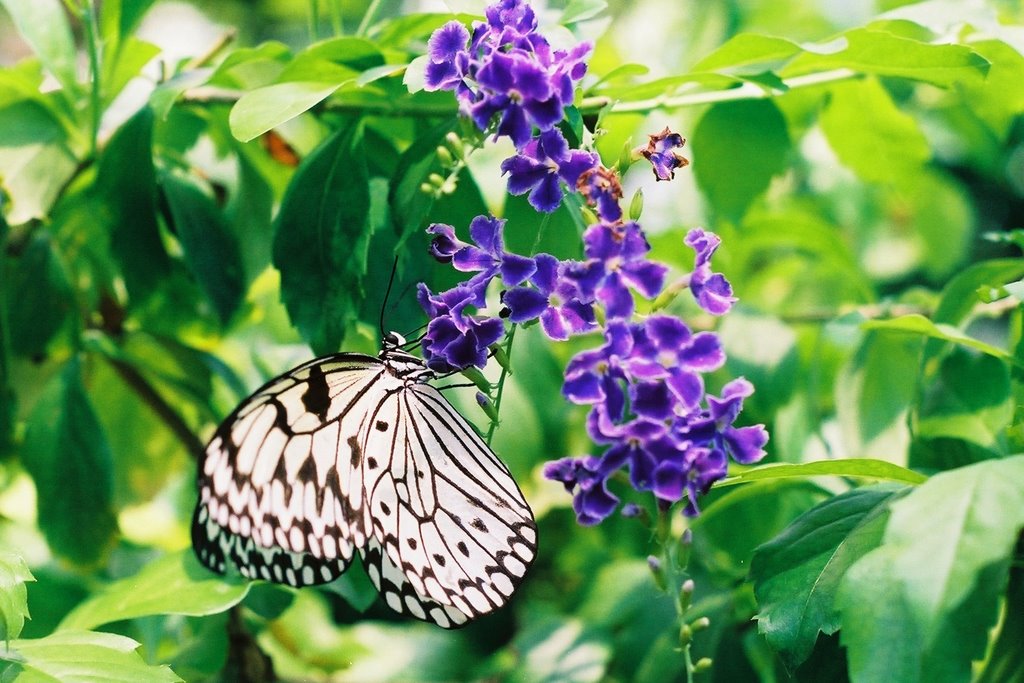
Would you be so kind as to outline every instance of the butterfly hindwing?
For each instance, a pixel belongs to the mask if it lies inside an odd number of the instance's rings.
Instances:
[[[364,474],[373,534],[390,561],[401,570],[415,593],[443,605],[452,606],[470,618],[491,612],[506,603],[532,562],[536,551],[536,527],[530,510],[511,475],[462,416],[448,402],[438,390],[426,384],[416,384],[386,400],[387,414],[395,416],[395,429],[371,433],[365,451],[390,458],[389,465],[376,475]]]

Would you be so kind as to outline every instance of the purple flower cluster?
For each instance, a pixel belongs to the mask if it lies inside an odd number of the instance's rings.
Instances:
[[[427,90],[453,90],[463,113],[471,118],[480,130],[488,130],[494,117],[499,119],[495,134],[509,136],[519,151],[533,138],[533,127],[547,132],[563,120],[565,106],[572,103],[575,87],[586,72],[585,58],[593,48],[588,42],[581,43],[570,50],[553,50],[547,40],[537,30],[537,18],[532,8],[523,0],[500,0],[485,9],[486,22],[475,22],[471,33],[458,21],[449,22],[433,34],[428,45],[429,62],[426,71],[425,86]]]
[[[557,126],[586,67],[582,60],[591,48],[585,44],[567,52],[554,52],[536,30],[536,16],[524,0],[500,0],[486,10],[487,22],[475,24],[472,34],[456,21],[445,25],[431,37],[427,88],[454,90],[464,112],[483,130],[500,114],[496,134],[510,136],[518,152],[502,164],[512,194],[526,194],[536,210],[550,213],[559,206],[566,191],[579,192],[598,217],[583,233],[583,259],[565,261],[546,253],[524,256],[504,250],[504,220],[479,215],[469,226],[469,242],[460,241],[452,225],[431,224],[431,255],[471,277],[447,291],[435,293],[421,283],[418,299],[430,318],[421,346],[428,365],[441,373],[486,365],[491,347],[504,338],[507,324],[537,324],[552,341],[601,330],[604,344],[577,354],[566,367],[563,395],[573,403],[590,406],[586,429],[604,453],[548,463],[544,473],[574,493],[574,507],[581,524],[598,524],[618,507],[618,498],[607,489],[608,477],[625,467],[634,489],[651,492],[665,505],[684,500],[684,513],[698,514],[698,497],[726,473],[728,459],[750,464],[763,457],[768,436],[763,426],[736,427],[736,418],[753,388],[744,378],[729,382],[718,396],[706,394],[704,375],[721,367],[726,359],[716,334],[692,331],[681,319],[665,314],[637,316],[636,301],[655,298],[664,290],[668,267],[649,258],[650,246],[639,223],[624,220],[620,204],[623,194],[617,173],[602,166],[596,154],[571,148]],[[736,300],[727,279],[711,270],[711,258],[721,242],[715,234],[697,228],[688,233],[684,243],[696,252],[694,270],[682,279],[700,307],[715,316],[725,314]],[[688,162],[675,151],[683,138],[665,129],[641,152],[665,179]],[[488,289],[500,280],[501,314],[486,316]]]

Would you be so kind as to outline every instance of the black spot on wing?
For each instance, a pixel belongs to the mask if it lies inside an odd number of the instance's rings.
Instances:
[[[306,383],[306,390],[303,394],[302,399],[303,404],[307,411],[316,415],[321,420],[325,419],[331,401],[326,377],[320,365],[313,365],[309,371],[309,376]]]
[[[347,442],[350,448],[351,454],[351,466],[354,468],[358,467],[362,459],[362,449],[359,443],[357,436],[353,435],[348,438]]]
[[[387,422],[383,420],[378,420],[375,426],[377,430],[382,432],[387,431],[389,426]]]

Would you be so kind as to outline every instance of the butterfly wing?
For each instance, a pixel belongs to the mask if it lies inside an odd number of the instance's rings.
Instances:
[[[358,434],[364,427],[363,420],[385,396],[379,381],[386,369],[379,359],[358,354],[339,354],[310,361],[270,381],[242,403],[220,426],[209,443],[199,467],[199,499],[192,525],[193,546],[201,562],[214,571],[224,572],[229,563],[235,565],[243,576],[299,585],[326,583],[336,578],[346,569],[356,548],[365,542],[362,510],[352,505],[352,488],[361,492],[360,469],[351,464],[360,451]]]
[[[379,409],[379,422],[389,428],[369,432],[364,451],[383,464],[371,469],[366,458],[362,480],[368,505],[364,511],[364,526],[373,533],[367,545],[368,572],[385,595],[396,594],[399,611],[452,627],[503,606],[519,584],[536,554],[536,526],[531,512],[511,474],[466,421],[433,386],[417,382],[390,394]],[[464,616],[460,621],[449,608]],[[435,616],[438,607],[444,618]]]

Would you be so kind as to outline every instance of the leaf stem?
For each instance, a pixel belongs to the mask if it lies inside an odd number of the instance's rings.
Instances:
[[[89,61],[90,81],[90,109],[91,113],[90,148],[90,156],[95,156],[98,148],[99,131],[102,117],[101,62],[98,19],[95,4],[92,0],[88,0],[78,7],[78,15],[83,24],[87,52]]]
[[[503,365],[496,387],[495,397],[493,402],[495,413],[500,415],[500,409],[506,377],[510,374],[508,368]],[[517,327],[516,323],[512,323],[506,339],[506,343],[504,349],[507,362],[511,362],[511,357],[512,345]],[[498,424],[498,420],[492,420],[485,439],[488,446],[490,446],[492,441],[493,436]]]
[[[371,0],[371,1],[364,14],[356,31],[356,36],[365,36],[367,33],[373,20],[378,12],[381,5],[381,0]]]

